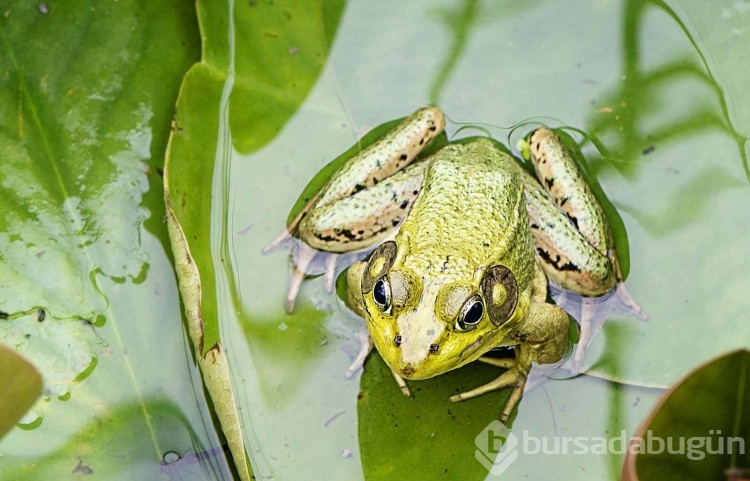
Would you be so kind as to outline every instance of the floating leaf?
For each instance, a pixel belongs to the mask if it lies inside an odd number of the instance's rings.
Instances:
[[[511,390],[497,391],[478,398],[456,403],[449,402],[448,398],[454,394],[472,389],[497,377],[502,371],[497,368],[476,362],[437,378],[409,383],[414,398],[405,398],[399,389],[389,369],[378,355],[373,355],[365,366],[358,406],[360,446],[363,467],[371,480],[387,480],[405,477],[412,479],[458,478],[463,479],[485,479],[488,470],[475,458],[475,438],[487,425],[499,417]]]
[[[209,415],[200,382],[188,350],[172,263],[168,251],[160,173],[179,82],[200,51],[194,4],[176,1],[160,2],[73,0],[69,2],[3,2],[0,19],[0,261],[0,341],[21,353],[43,374],[44,393],[20,426],[1,440],[2,477],[15,480],[64,479],[74,476],[105,472],[104,478],[152,479],[160,474],[159,460],[173,450],[188,458],[193,451],[210,451],[220,444]],[[220,479],[228,464],[220,450],[197,467],[207,479]],[[167,410],[180,416],[163,416]]]
[[[41,393],[42,387],[42,380],[40,374],[28,361],[6,346],[0,345],[0,378],[4,386],[0,392],[0,439],[16,423],[33,404]]]
[[[230,200],[236,195],[230,187],[233,153],[259,150],[272,141],[303,101],[321,70],[343,6],[337,2],[324,6],[310,0],[301,0],[293,3],[249,2],[239,4],[208,2],[199,4],[199,18],[204,40],[202,62],[193,66],[184,79],[165,167],[164,186],[170,236],[191,336],[206,383],[241,479],[250,479],[252,472],[248,462],[247,437],[240,418],[240,406],[250,413],[253,408],[237,401],[243,397],[236,389],[220,330],[236,323],[241,310],[233,265],[223,261],[232,257],[232,232],[227,221]]]
[[[684,480],[731,479],[726,473],[750,473],[750,375],[750,350],[740,350],[725,355],[702,366],[691,372],[663,395],[651,414],[638,430],[636,437],[641,439],[640,444],[631,445],[623,469],[623,479],[645,481],[678,478]]]

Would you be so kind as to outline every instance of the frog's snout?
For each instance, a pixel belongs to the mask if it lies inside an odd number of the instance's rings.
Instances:
[[[414,375],[415,371],[414,365],[408,364],[401,369],[401,372],[402,376],[408,379],[412,376]]]

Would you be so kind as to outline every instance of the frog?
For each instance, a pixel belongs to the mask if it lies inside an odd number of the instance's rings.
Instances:
[[[606,216],[560,138],[550,129],[542,126],[529,135],[525,145],[536,175],[532,175],[499,142],[483,137],[450,143],[423,159],[419,155],[445,128],[445,114],[436,106],[418,110],[340,167],[267,251],[278,247],[283,240],[298,235],[306,251],[298,256],[287,299],[287,311],[292,307],[307,264],[318,251],[339,255],[375,249],[366,258],[351,265],[346,274],[346,304],[365,321],[369,335],[349,374],[363,362],[374,345],[406,397],[412,395],[406,381],[429,379],[478,360],[505,369],[497,378],[486,384],[450,397],[451,402],[463,401],[498,389],[513,388],[499,417],[505,423],[523,395],[532,366],[560,364],[570,348],[570,319],[566,312],[548,299],[548,282],[584,296],[603,296],[623,281]],[[487,353],[499,348],[513,348],[514,358],[494,358]]]

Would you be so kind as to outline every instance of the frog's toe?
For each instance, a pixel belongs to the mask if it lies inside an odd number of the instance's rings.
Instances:
[[[285,310],[289,315],[293,312],[300,287],[305,278],[308,267],[311,263],[318,252],[305,244],[300,244],[295,264],[294,260],[290,260],[290,278],[285,301]]]
[[[292,242],[293,237],[288,230],[284,230],[275,238],[268,244],[261,251],[263,255],[268,255],[288,245]]]
[[[514,366],[516,362],[514,358],[499,358],[487,356],[483,356],[478,359],[478,361],[498,367],[508,369]]]
[[[511,413],[518,403],[522,397],[525,389],[525,381],[522,383],[517,385],[514,389],[506,403],[500,415],[499,419],[502,423],[506,423],[510,417]]]
[[[302,281],[303,281],[305,276],[304,272],[297,270],[295,266],[291,266],[291,271],[289,284],[284,305],[285,311],[288,314],[292,314],[294,311],[296,301]]]
[[[581,309],[581,316],[579,330],[579,338],[570,366],[571,375],[575,376],[580,373],[584,357],[592,341],[603,325],[606,319],[606,316],[597,315],[597,309],[591,299],[583,298]]]
[[[360,349],[357,356],[349,366],[345,373],[345,378],[350,378],[363,367],[364,362],[372,350],[373,346],[373,341],[366,328],[357,331],[357,338],[360,343]]]
[[[501,422],[506,422],[510,416],[513,410],[522,397],[525,389],[527,377],[522,371],[516,368],[510,368],[493,381],[484,385],[469,391],[452,396],[449,400],[452,402],[457,402],[472,398],[489,392],[513,386],[514,388],[503,409],[500,415]]]
[[[408,398],[412,397],[411,391],[403,377],[396,373],[395,371],[391,370],[393,376],[403,395]]]
[[[649,319],[649,315],[644,311],[634,298],[627,288],[624,282],[620,282],[617,286],[615,295],[621,305],[620,309],[626,313],[642,321],[646,321]]]
[[[338,255],[333,253],[327,253],[326,256],[325,263],[324,286],[327,293],[332,293],[335,284],[336,276],[336,270]]]
[[[522,388],[526,381],[526,375],[516,368],[511,368],[502,373],[498,378],[486,384],[465,392],[449,397],[450,402],[458,402],[476,397],[489,392],[505,388],[511,386],[519,386],[519,384]]]
[[[577,376],[581,371],[581,365],[587,349],[580,340],[577,346],[573,357],[570,364],[570,372],[571,376]]]

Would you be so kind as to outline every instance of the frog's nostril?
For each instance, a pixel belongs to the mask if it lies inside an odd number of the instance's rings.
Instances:
[[[400,335],[396,335],[394,339],[394,343],[396,347],[400,347],[400,346],[402,342],[402,338]]]
[[[430,352],[430,353],[434,354],[438,352],[439,348],[439,345],[437,344],[431,344],[429,348]]]

